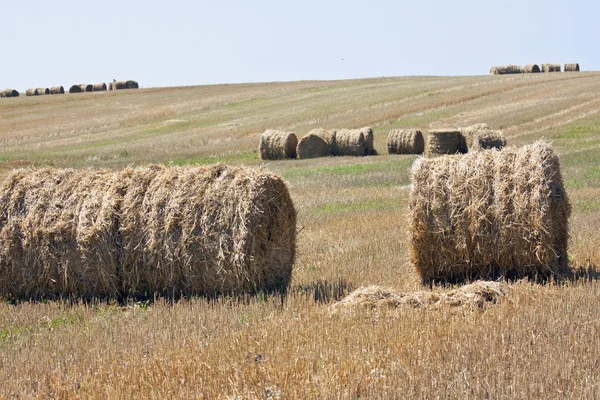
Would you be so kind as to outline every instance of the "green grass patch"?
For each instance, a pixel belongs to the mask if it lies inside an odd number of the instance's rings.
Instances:
[[[595,213],[600,211],[600,200],[594,199],[590,199],[582,200],[578,200],[572,201],[572,205],[573,211],[583,213]]]
[[[177,158],[165,164],[178,166],[187,165],[200,165],[215,164],[221,162],[225,163],[236,162],[240,162],[258,160],[258,152],[255,150],[251,151],[236,152],[222,155],[214,156],[209,156],[193,158]]]
[[[391,200],[368,200],[364,201],[349,203],[327,204],[316,208],[314,212],[317,215],[337,215],[347,213],[374,211],[396,209],[403,207],[407,204],[403,201]]]
[[[234,108],[249,105],[251,105],[263,103],[269,100],[268,98],[264,97],[255,97],[257,98],[253,98],[232,102],[227,104],[227,107],[231,107]]]

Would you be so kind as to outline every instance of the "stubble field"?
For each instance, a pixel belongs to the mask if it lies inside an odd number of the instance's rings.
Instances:
[[[14,168],[32,166],[118,168],[149,163],[204,164],[220,162],[261,166],[284,176],[298,211],[298,252],[288,297],[260,296],[249,298],[191,299],[120,303],[101,301],[86,303],[59,301],[14,304],[0,300],[0,398],[576,398],[600,398],[600,286],[597,272],[600,256],[600,73],[585,72],[504,76],[383,78],[346,81],[297,82],[167,88],[6,99],[0,101],[0,178]],[[570,262],[579,272],[573,279],[543,284],[511,282],[508,297],[483,309],[442,308],[357,309],[347,313],[330,313],[330,305],[357,287],[382,284],[405,292],[424,289],[408,261],[406,212],[410,181],[409,169],[416,156],[387,156],[386,139],[389,129],[403,127],[427,128],[468,125],[481,122],[504,131],[510,145],[523,145],[542,138],[552,142],[561,159],[562,172],[573,209],[570,225]],[[351,128],[372,125],[379,156],[260,162],[257,151],[260,133],[269,128],[292,130],[301,136],[314,128]]]

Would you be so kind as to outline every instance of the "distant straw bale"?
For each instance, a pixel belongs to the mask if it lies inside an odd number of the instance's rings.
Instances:
[[[112,89],[113,91],[113,83],[111,82],[110,81],[107,87],[107,90],[111,91]]]
[[[26,96],[35,96],[36,94],[36,90],[35,88],[31,88],[26,90]]]
[[[69,90],[69,93],[81,93],[82,91],[81,86],[79,85],[72,85]]]
[[[509,290],[506,283],[491,281],[478,281],[455,289],[447,290],[438,289],[431,291],[399,292],[391,288],[376,286],[362,287],[352,292],[345,298],[330,307],[330,311],[336,313],[342,311],[351,311],[358,308],[367,308],[371,309],[408,307],[415,308],[436,309],[444,307],[453,307],[473,309],[484,309],[487,305],[497,303],[508,294]]]
[[[367,138],[365,135],[365,130],[361,129],[342,129],[336,132],[336,142],[334,150],[334,155],[345,156],[365,156],[369,155],[370,146],[367,143]]]
[[[312,158],[325,157],[331,155],[331,146],[327,142],[327,141],[317,134],[310,133],[299,140],[297,147],[297,155],[299,159],[308,159]]]
[[[50,93],[50,89],[48,88],[36,88],[35,91],[35,95],[49,95]]]
[[[291,159],[296,159],[296,154],[298,142],[296,135],[292,132],[286,132],[275,130],[267,130],[262,135],[260,140],[259,149],[260,156],[262,160],[275,160],[293,158]]]
[[[0,98],[7,97],[19,97],[19,93],[17,90],[11,89],[7,89],[0,91]]]
[[[546,73],[551,72],[561,72],[561,66],[558,64],[542,64],[542,72]]]
[[[91,84],[81,84],[79,85],[82,92],[92,92],[93,90],[93,85]]]
[[[118,90],[127,89],[127,83],[124,81],[116,81],[112,83],[112,86],[113,90]]]
[[[498,130],[492,130],[485,124],[480,123],[468,127],[460,128],[460,131],[464,138],[464,145],[464,149],[461,149],[461,153],[465,153],[468,151],[474,151],[494,148],[501,149],[506,146],[506,140],[502,132]]]
[[[422,132],[416,129],[391,129],[388,135],[387,141],[388,153],[391,154],[422,154],[424,151],[424,138]]]
[[[536,64],[531,64],[523,67],[523,73],[539,73],[541,72],[540,67]]]
[[[528,276],[540,278],[561,275],[568,271],[568,220],[571,210],[560,172],[559,159],[550,146],[542,141],[520,148],[506,148],[502,151],[485,151],[470,153],[462,157],[421,158],[412,165],[412,187],[409,200],[410,216],[409,232],[410,240],[410,259],[424,282],[441,281],[453,282],[477,279],[494,279],[499,276],[518,278]]]
[[[129,89],[138,89],[139,87],[138,83],[137,82],[132,80],[128,80],[127,82],[126,80],[126,88]]]
[[[55,298],[61,296],[122,298],[128,296],[177,295],[211,295],[229,293],[254,293],[258,291],[285,291],[290,281],[295,252],[296,212],[285,184],[279,177],[260,169],[236,168],[219,164],[211,167],[176,167],[154,166],[125,169],[121,171],[57,169],[17,170],[10,175],[0,188],[0,296],[7,298]]]
[[[564,71],[567,72],[579,72],[580,70],[579,64],[577,63],[573,63],[575,64],[565,64],[564,67]]]
[[[92,85],[93,91],[105,91],[107,90],[107,86],[106,83],[97,83]]]
[[[490,71],[490,74],[496,75],[507,74],[518,74],[523,73],[523,69],[521,66],[515,65],[504,65],[502,66],[492,67]]]
[[[64,88],[65,87],[61,86],[50,87],[50,94],[64,94],[65,92]]]
[[[367,156],[368,155],[377,155],[377,153],[375,149],[374,148],[374,136],[373,131],[371,127],[364,127],[359,129],[364,133]]]
[[[464,143],[464,138],[460,131],[453,129],[440,129],[438,130],[433,130],[428,132],[428,136],[425,148],[425,155],[430,155],[455,154],[461,152],[462,148],[467,146]]]

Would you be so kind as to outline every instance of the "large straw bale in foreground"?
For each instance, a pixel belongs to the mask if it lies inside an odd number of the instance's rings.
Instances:
[[[579,64],[577,63],[573,63],[575,64],[565,64],[564,67],[564,72],[579,72],[580,70]]]
[[[310,133],[299,140],[297,147],[297,155],[299,159],[308,159],[312,158],[325,157],[331,155],[331,147],[324,138],[317,134]]]
[[[531,64],[523,67],[523,73],[539,73],[541,72],[540,67],[536,64]]]
[[[551,72],[559,72],[561,71],[561,67],[560,64],[542,64],[542,72],[546,73]]]
[[[428,155],[455,154],[461,152],[462,148],[467,146],[464,143],[464,138],[460,131],[453,129],[440,129],[436,130],[428,131],[428,139],[425,148],[425,154]]]
[[[50,87],[50,94],[64,94],[65,92],[64,88],[65,87],[61,86]]]
[[[503,66],[492,67],[490,71],[490,74],[496,75],[507,74],[518,74],[523,73],[523,69],[521,66],[515,65],[501,65]]]
[[[422,132],[416,129],[391,129],[388,135],[387,141],[388,153],[391,154],[422,154],[424,151],[424,138]]]
[[[211,167],[173,167],[155,166],[126,169],[122,171],[57,169],[19,170],[12,173],[0,188],[0,297],[35,298],[64,296],[107,297],[160,293],[170,295],[249,293],[259,290],[285,290],[290,280],[295,251],[296,213],[285,184],[280,178],[265,171],[216,165]]]
[[[462,146],[467,146],[461,149],[461,153],[465,153],[468,151],[474,151],[494,148],[501,149],[506,146],[506,140],[501,130],[492,130],[485,124],[481,123],[459,129],[464,138]]]
[[[502,151],[487,151],[470,153],[462,157],[424,158],[415,161],[412,168],[412,187],[409,201],[410,213],[410,258],[424,282],[439,281],[461,281],[482,278],[537,276],[544,277],[561,274],[567,271],[568,220],[571,210],[562,181],[558,158],[549,145],[542,141],[520,148],[506,148]]]
[[[296,158],[296,154],[298,142],[296,135],[292,132],[287,132],[275,130],[267,130],[261,135],[261,139],[259,145],[259,152],[262,160],[275,160],[291,158]]]

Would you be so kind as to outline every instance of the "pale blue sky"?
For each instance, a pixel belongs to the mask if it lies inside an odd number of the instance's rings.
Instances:
[[[144,87],[275,81],[339,79],[387,76],[422,75],[470,75],[487,74],[491,66],[501,64],[556,63],[579,62],[583,70],[599,70],[600,66],[598,39],[600,35],[600,1],[573,2],[568,0],[502,1],[491,0],[417,1],[320,1],[308,0],[292,2],[269,0],[235,1],[231,0],[215,1],[34,1],[2,1],[2,33],[0,40],[3,61],[0,73],[0,88],[15,88],[21,91],[31,87],[69,86],[76,83],[108,82],[114,79],[135,79]]]

